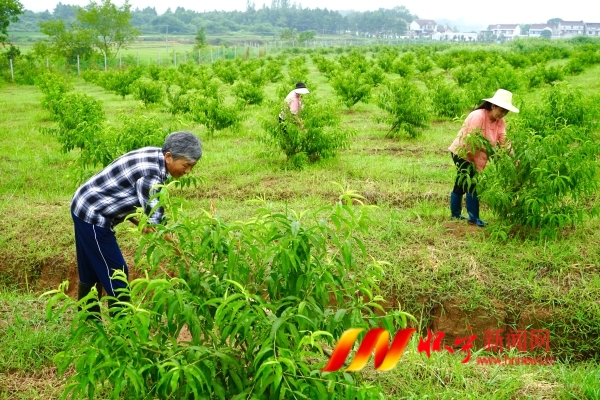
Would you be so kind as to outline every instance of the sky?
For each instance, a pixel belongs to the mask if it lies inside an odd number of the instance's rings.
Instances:
[[[371,0],[296,0],[296,4],[306,8],[326,8],[330,10],[347,10],[364,11],[385,8],[389,9],[402,5],[422,19],[442,19],[455,21],[464,27],[485,26],[492,24],[510,24],[543,23],[552,18],[560,18],[564,20],[592,22],[600,23],[600,5],[597,0],[507,0],[501,1],[489,0]],[[129,0],[133,8],[154,7],[160,15],[170,6],[173,11],[177,6],[200,12],[217,10],[221,11],[246,10],[246,0],[221,0],[217,2],[192,0]],[[20,0],[26,9],[33,11],[53,10],[58,1],[38,0]],[[90,0],[61,0],[63,4],[68,4],[84,6],[88,4]],[[270,7],[272,1],[252,0],[257,8],[261,8],[263,3]],[[122,4],[122,0],[112,0],[116,4]]]

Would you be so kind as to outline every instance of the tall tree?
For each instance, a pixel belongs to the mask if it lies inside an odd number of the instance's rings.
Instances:
[[[297,29],[293,29],[287,28],[288,29],[284,29],[280,35],[281,40],[287,40],[291,42],[292,44],[296,39],[297,41],[298,34],[296,30]]]
[[[306,32],[302,32],[298,35],[298,39],[299,43],[303,43],[314,39],[316,35],[315,31],[304,31]]]
[[[41,32],[48,36],[48,40],[39,41],[34,46],[34,51],[41,55],[48,53],[65,58],[72,63],[78,56],[83,59],[88,58],[94,52],[93,45],[94,40],[93,33],[89,30],[83,29],[75,23],[67,23],[63,20],[53,20],[51,21],[44,21],[39,23]]]
[[[24,10],[23,5],[17,0],[0,0],[0,44],[4,45],[8,40],[8,34],[7,29],[11,22],[18,22],[18,15],[23,14]]]
[[[195,38],[195,49],[201,49],[207,46],[208,42],[205,31],[204,27],[198,28],[198,32]]]
[[[553,25],[558,26],[559,22],[560,22],[564,21],[560,18],[552,18],[547,21],[548,26],[549,25]]]
[[[95,39],[94,45],[109,58],[114,57],[121,49],[126,48],[129,44],[133,42],[140,33],[131,23],[131,7],[127,0],[124,3],[121,7],[118,7],[109,0],[101,0],[101,4],[91,1],[89,5],[84,8],[79,8],[76,18],[83,28],[94,32]]]

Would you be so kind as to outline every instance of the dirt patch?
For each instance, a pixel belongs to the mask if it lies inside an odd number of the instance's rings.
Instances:
[[[11,258],[6,255],[0,259],[0,273],[7,277],[3,280],[8,284],[15,284],[25,289],[36,292],[43,292],[48,290],[57,289],[60,284],[65,281],[69,281],[69,285],[66,293],[72,297],[76,297],[77,293],[78,274],[75,253],[73,247],[73,254],[69,257],[61,255],[57,255],[33,261],[26,261],[19,258],[15,254],[15,258]],[[135,250],[127,248],[121,247],[122,252],[129,269],[129,275],[130,281],[143,275],[142,271],[135,267],[134,259],[135,257]]]
[[[367,148],[362,150],[362,152],[370,154],[405,154],[420,155],[425,151],[421,148],[397,147],[386,147],[382,148]]]
[[[424,201],[428,201],[438,203],[445,203],[447,199],[445,194],[428,191],[429,192],[407,193],[399,193],[389,194],[389,198],[385,199],[387,203],[388,203],[395,207],[404,208],[413,208],[419,203]]]
[[[551,321],[553,316],[553,313],[551,309],[547,308],[530,306],[520,313],[517,324],[517,329],[543,329],[545,323]]]
[[[56,367],[49,367],[36,372],[28,372],[20,371],[9,373],[0,373],[0,397],[6,395],[8,399],[27,398],[58,399],[66,380],[66,377],[58,377]]]
[[[41,272],[39,278],[35,283],[34,287],[38,290],[54,289],[61,283],[66,280],[68,280],[70,284],[67,293],[73,296],[76,294],[78,277],[77,268],[74,256],[72,260],[68,260],[63,257],[56,256],[46,260],[41,263]]]
[[[460,239],[464,239],[471,235],[475,234],[479,234],[483,232],[482,228],[474,225],[470,224],[463,220],[449,220],[443,225],[448,235]]]
[[[188,327],[186,323],[180,331],[180,332],[177,338],[177,342],[180,343],[185,343],[183,342],[191,343],[193,339]]]
[[[434,332],[445,332],[445,344],[453,344],[456,339],[465,337],[474,334],[478,336],[475,342],[477,348],[483,347],[485,334],[486,330],[491,330],[506,329],[505,322],[507,315],[503,304],[499,302],[493,302],[495,310],[493,313],[489,310],[480,308],[467,312],[460,308],[460,301],[446,301],[442,305],[434,306],[430,329]]]
[[[522,377],[522,387],[518,391],[519,398],[534,398],[542,400],[551,399],[555,399],[558,389],[562,387],[562,385],[556,382],[551,382],[539,380],[539,375],[535,374],[524,374]]]

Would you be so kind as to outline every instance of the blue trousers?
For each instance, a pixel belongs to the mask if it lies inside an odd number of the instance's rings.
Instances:
[[[460,157],[453,153],[450,153],[453,161],[457,168],[457,174],[454,185],[453,192],[462,197],[465,193],[476,194],[476,186],[474,182],[469,185],[469,184],[464,177],[468,175],[472,180],[475,177],[477,170],[474,163],[466,160]]]
[[[115,296],[120,293],[118,289],[126,288],[127,284],[120,280],[111,278],[115,270],[122,270],[128,277],[128,268],[116,240],[114,232],[110,229],[105,228],[90,224],[84,221],[72,214],[74,223],[77,263],[80,282],[91,286],[100,283],[108,295]]]

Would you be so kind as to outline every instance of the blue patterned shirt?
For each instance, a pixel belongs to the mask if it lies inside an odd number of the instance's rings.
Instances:
[[[155,147],[145,147],[124,154],[91,178],[76,191],[71,202],[71,211],[75,216],[88,223],[106,228],[110,228],[123,221],[126,216],[134,212],[137,207],[144,207],[147,215],[157,203],[156,199],[149,201],[150,197],[156,192],[155,185],[163,184],[169,176],[166,169],[165,159],[161,148]],[[151,215],[149,223],[161,223],[164,211],[160,207]]]

